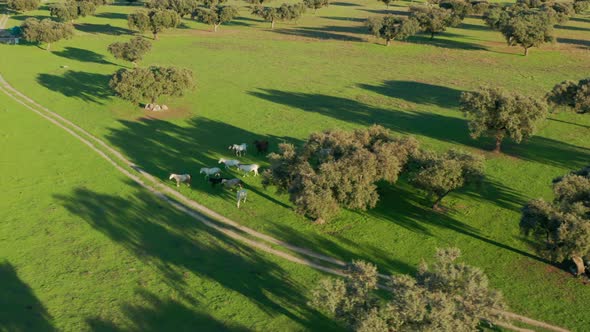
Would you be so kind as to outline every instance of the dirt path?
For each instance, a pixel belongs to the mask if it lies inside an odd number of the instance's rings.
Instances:
[[[8,20],[8,15],[4,14],[0,14],[0,30],[3,30]]]
[[[305,265],[330,274],[342,276],[344,272],[340,269],[347,264],[335,258],[320,254],[306,248],[295,246],[242,225],[190,199],[169,187],[131,162],[127,158],[104,142],[68,120],[44,107],[15,89],[0,76],[0,91],[32,111],[64,130],[98,154],[120,172],[176,209],[185,213],[206,226],[218,231],[231,238],[242,242],[249,246],[298,264]],[[567,332],[568,330],[513,313],[505,312],[504,314],[511,319],[532,326],[538,327],[557,332]],[[497,325],[516,331],[527,331],[527,330],[499,321]],[[322,265],[318,261],[330,264],[330,266]],[[380,278],[387,278],[387,276],[380,274]]]

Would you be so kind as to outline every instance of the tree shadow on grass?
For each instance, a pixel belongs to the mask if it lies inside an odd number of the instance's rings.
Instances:
[[[576,26],[558,25],[554,26],[559,29],[566,30],[578,31],[582,31],[587,32],[585,31],[590,31],[590,28],[580,27]]]
[[[286,35],[303,37],[307,38],[327,40],[333,40],[354,41],[359,42],[365,39],[354,36],[345,33],[360,33],[361,28],[364,31],[363,27],[359,28],[355,27],[344,27],[328,26],[326,27],[316,28],[306,27],[296,28],[280,29],[276,29],[272,30],[273,32]],[[338,33],[343,31],[344,33]]]
[[[461,91],[453,88],[437,85],[413,81],[406,81],[391,80],[383,82],[379,85],[358,84],[359,87],[389,97],[406,100],[413,103],[425,105],[433,105],[444,108],[455,108],[459,106],[459,102]]]
[[[234,170],[228,171],[218,162],[219,158],[237,159],[246,164],[251,163],[257,163],[264,166],[267,158],[262,154],[257,154],[253,144],[254,140],[265,139],[269,141],[269,152],[276,151],[277,145],[285,140],[295,144],[301,141],[290,137],[280,137],[250,132],[228,124],[206,118],[198,117],[187,121],[186,125],[182,126],[165,121],[145,118],[138,121],[120,121],[121,126],[111,129],[107,138],[109,142],[127,155],[134,163],[155,176],[163,180],[167,180],[170,173],[191,173],[195,179],[192,184],[191,189],[214,194],[220,194],[219,188],[213,189],[208,182],[203,180],[198,174],[200,167],[221,167],[223,177],[242,177]],[[248,143],[248,153],[242,157],[237,157],[228,148],[230,144]]]
[[[76,60],[82,62],[89,62],[103,64],[114,64],[106,60],[105,59],[104,55],[89,50],[73,47],[67,47],[63,50],[58,52],[53,52],[53,54],[69,59]]]
[[[171,331],[220,331],[245,332],[250,330],[242,326],[237,325],[230,322],[222,322],[217,320],[205,312],[200,311],[189,307],[177,301],[170,299],[162,299],[154,294],[141,290],[138,291],[144,305],[134,305],[128,304],[121,307],[120,311],[128,318],[132,325],[131,329],[127,326],[121,327],[109,320],[96,317],[87,319],[86,321],[92,331],[98,332],[117,331],[137,331],[148,332]]]
[[[493,143],[491,139],[484,139],[474,140],[469,137],[466,119],[431,112],[421,111],[404,111],[388,108],[383,108],[367,104],[361,101],[328,95],[291,92],[268,89],[261,89],[249,93],[254,96],[279,104],[326,116],[358,125],[366,125],[379,124],[391,129],[400,133],[424,136],[447,142],[461,144],[480,149],[491,150]],[[585,148],[539,136],[535,136],[527,141],[520,144],[515,144],[507,140],[503,143],[503,153],[522,159],[538,162],[561,167],[572,168],[584,166],[590,158],[590,150]],[[410,91],[406,94],[387,90],[388,86],[400,86],[396,83],[387,83],[383,85],[372,87],[364,84],[364,88],[390,96],[395,96],[412,101],[428,103],[428,100],[451,107],[455,102],[458,91],[453,89],[416,83],[436,95],[426,98],[424,93],[417,91]],[[415,84],[403,83],[401,87],[408,87]]]
[[[53,331],[55,330],[51,323],[51,318],[46,309],[36,296],[31,288],[24,282],[19,277],[15,268],[8,261],[0,261],[0,331]]]
[[[473,24],[463,22],[456,28],[462,29],[476,31],[491,31],[489,27],[483,25]]]
[[[37,82],[50,90],[59,92],[66,96],[80,99],[84,101],[103,104],[103,101],[110,98],[112,93],[109,87],[108,83],[112,76],[102,74],[74,71],[68,70],[63,75],[43,74],[39,74],[37,78]]]
[[[359,7],[360,5],[355,3],[345,2],[330,2],[330,6],[336,6],[353,7]]]
[[[39,20],[48,19],[52,18],[48,15],[32,15],[22,14],[18,14],[10,17],[11,19],[16,20],[22,22],[29,18],[35,18]],[[5,28],[9,28],[11,27],[7,27]]]
[[[128,19],[128,15],[124,13],[102,12],[104,13],[100,13],[93,15],[100,18],[113,19],[127,20]]]
[[[119,35],[130,34],[135,33],[132,30],[125,28],[109,25],[111,24],[104,24],[82,23],[78,23],[74,25],[76,29],[83,32],[93,34]]]
[[[558,37],[557,40],[558,43],[570,44],[575,45],[582,49],[586,49],[590,48],[590,40],[575,39],[569,38],[564,38]]]
[[[190,303],[198,303],[193,294],[196,291],[188,286],[184,278],[188,274],[193,274],[198,277],[212,280],[228,290],[239,294],[256,305],[270,316],[281,315],[301,324],[308,329],[316,328],[334,330],[336,325],[306,306],[305,299],[300,293],[307,292],[302,286],[293,281],[283,268],[267,259],[258,252],[233,240],[214,230],[207,228],[197,221],[172,208],[146,191],[139,189],[125,197],[94,192],[85,188],[79,188],[67,195],[55,195],[55,199],[71,213],[77,215],[95,229],[102,233],[147,264],[158,269],[167,284]],[[153,330],[163,330],[161,324],[173,324],[174,320],[154,318],[145,322]],[[142,309],[126,311],[141,313]],[[196,312],[195,319],[199,318],[200,313]],[[163,312],[172,314],[171,310]],[[218,326],[216,322],[211,327]],[[176,307],[176,303],[169,306]]]
[[[364,9],[356,9],[358,10],[366,12],[373,14],[382,15],[390,15],[405,16],[409,16],[410,12],[409,11],[405,11],[388,9],[377,10],[373,9],[368,9],[362,8]]]
[[[406,183],[399,183],[394,186],[391,185],[380,188],[380,202],[376,208],[367,212],[370,215],[389,221],[407,229],[428,236],[432,236],[431,229],[436,228],[448,229],[469,237],[476,239],[499,248],[510,251],[519,255],[545,263],[550,264],[547,260],[537,256],[502,243],[481,234],[479,230],[452,217],[452,211],[447,211],[444,213],[437,212],[430,208],[433,202],[425,196],[417,195],[415,190]],[[503,198],[508,198],[514,194],[503,194]],[[463,194],[465,191],[459,191],[455,194]],[[493,203],[495,198],[489,199]],[[499,194],[497,188],[495,194]]]
[[[477,44],[449,39],[440,37],[448,34],[444,32],[443,33],[435,35],[434,39],[430,39],[430,35],[425,35],[423,34],[410,37],[407,41],[418,44],[424,44],[439,47],[451,49],[468,50],[487,50],[487,48]]]
[[[340,21],[351,22],[356,22],[361,23],[366,21],[366,19],[364,18],[345,17],[339,16],[321,16],[320,18],[324,19]]]

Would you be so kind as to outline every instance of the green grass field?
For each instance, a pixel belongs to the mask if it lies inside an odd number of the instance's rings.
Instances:
[[[559,81],[587,77],[590,60],[590,14],[581,15],[556,28],[558,43],[534,49],[525,58],[519,48],[507,47],[500,34],[489,30],[479,18],[470,18],[431,41],[423,34],[388,47],[364,33],[363,19],[386,11],[377,1],[343,1],[304,16],[297,24],[278,23],[274,30],[248,13],[242,1],[241,18],[213,33],[208,26],[185,20],[180,28],[163,33],[141,65],[177,65],[193,69],[198,88],[181,98],[163,99],[172,111],[153,115],[112,95],[107,82],[115,71],[129,64],[116,60],[105,51],[108,44],[130,38],[125,14],[136,8],[119,5],[101,7],[97,15],[76,21],[77,37],[54,44],[50,53],[34,45],[0,46],[0,72],[15,88],[102,138],[146,170],[164,180],[171,171],[197,174],[200,167],[216,165],[218,157],[229,156],[228,145],[267,137],[274,148],[282,140],[299,144],[311,132],[332,128],[352,128],[378,123],[400,134],[416,136],[424,146],[435,149],[457,147],[486,155],[487,179],[482,188],[466,188],[444,199],[449,211],[443,214],[432,211],[424,194],[403,183],[383,188],[379,207],[368,212],[347,211],[326,225],[314,225],[294,212],[286,197],[262,188],[259,179],[246,178],[251,200],[239,211],[231,194],[211,187],[196,175],[192,189],[180,188],[183,194],[245,225],[290,242],[347,260],[360,257],[377,263],[383,272],[412,273],[422,258],[430,258],[436,247],[457,246],[463,250],[465,262],[484,268],[494,287],[502,290],[513,312],[581,331],[589,325],[590,288],[537,256],[517,228],[522,204],[533,197],[550,197],[551,178],[588,164],[590,157],[590,117],[571,113],[552,113],[534,138],[520,145],[506,142],[503,155],[490,154],[491,140],[471,140],[457,103],[460,92],[488,84],[540,97]],[[53,328],[67,330],[108,329],[160,330],[176,321],[207,322],[209,329],[290,330],[335,328],[305,305],[305,293],[319,274],[255,252],[210,233],[184,216],[162,208],[148,194],[128,183],[82,145],[1,97],[0,131],[8,143],[2,145],[1,175],[3,213],[0,230],[3,273],[20,293],[11,299],[32,303],[34,309],[16,308],[7,314],[9,324],[26,329],[33,314],[36,330]],[[17,25],[28,16],[47,16],[46,9],[10,17],[7,27]],[[252,153],[243,160],[265,164],[265,158]],[[408,2],[397,2],[389,11],[406,11]]]

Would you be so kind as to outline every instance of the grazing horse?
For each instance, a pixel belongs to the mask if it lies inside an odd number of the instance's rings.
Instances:
[[[225,188],[230,189],[236,186],[240,188],[242,188],[242,181],[239,179],[235,178],[233,179],[222,179],[221,182],[224,186]]]
[[[237,208],[240,208],[240,204],[241,202],[245,203],[247,198],[247,191],[244,189],[238,190],[236,195],[237,201]]]
[[[215,187],[216,184],[219,184],[223,182],[223,180],[229,180],[225,178],[218,178],[214,177],[212,178],[208,178],[208,181],[211,183],[212,187]]]
[[[212,167],[214,168],[201,168],[200,170],[200,174],[205,174],[205,179],[206,179],[212,175],[214,175],[219,176],[221,171],[220,168],[216,167]]]
[[[233,167],[237,167],[240,163],[240,161],[233,159],[233,160],[221,158],[218,163],[222,163],[224,164],[226,169],[227,169],[233,166]]]
[[[257,164],[249,164],[251,165],[240,164],[239,166],[238,164],[238,169],[245,172],[244,176],[247,176],[249,172],[253,172],[255,176],[259,176],[258,169],[261,167]]]
[[[175,180],[177,184],[177,187],[179,187],[181,183],[186,183],[190,188],[191,182],[191,175],[189,174],[172,174],[169,176],[169,180]]]
[[[266,140],[255,140],[254,143],[258,153],[267,153],[268,151],[269,142]]]
[[[246,154],[247,150],[247,144],[245,143],[241,143],[243,144],[236,144],[230,145],[228,149],[231,150],[233,150],[237,156],[241,156]]]

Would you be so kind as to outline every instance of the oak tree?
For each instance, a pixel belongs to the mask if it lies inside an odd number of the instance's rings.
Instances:
[[[391,41],[395,39],[400,40],[404,40],[415,34],[419,31],[419,24],[415,19],[391,15],[379,16],[369,17],[366,23],[369,30],[375,37],[385,39],[387,47],[389,46]]]
[[[128,15],[128,24],[130,28],[138,30],[140,32],[150,31],[153,35],[156,41],[158,38],[158,33],[168,28],[175,28],[180,22],[180,17],[176,11],[166,9],[162,10],[156,9],[148,11],[137,11]]]
[[[70,23],[64,23],[52,21],[51,19],[47,19],[39,20],[35,18],[29,18],[24,21],[20,28],[23,37],[26,41],[40,43],[46,43],[47,45],[46,49],[50,51],[51,43],[64,39],[70,39],[74,34],[74,26]]]
[[[116,59],[122,59],[131,62],[136,65],[151,48],[151,43],[147,40],[142,37],[138,36],[133,38],[128,42],[117,42],[113,43],[108,46],[108,50]]]

